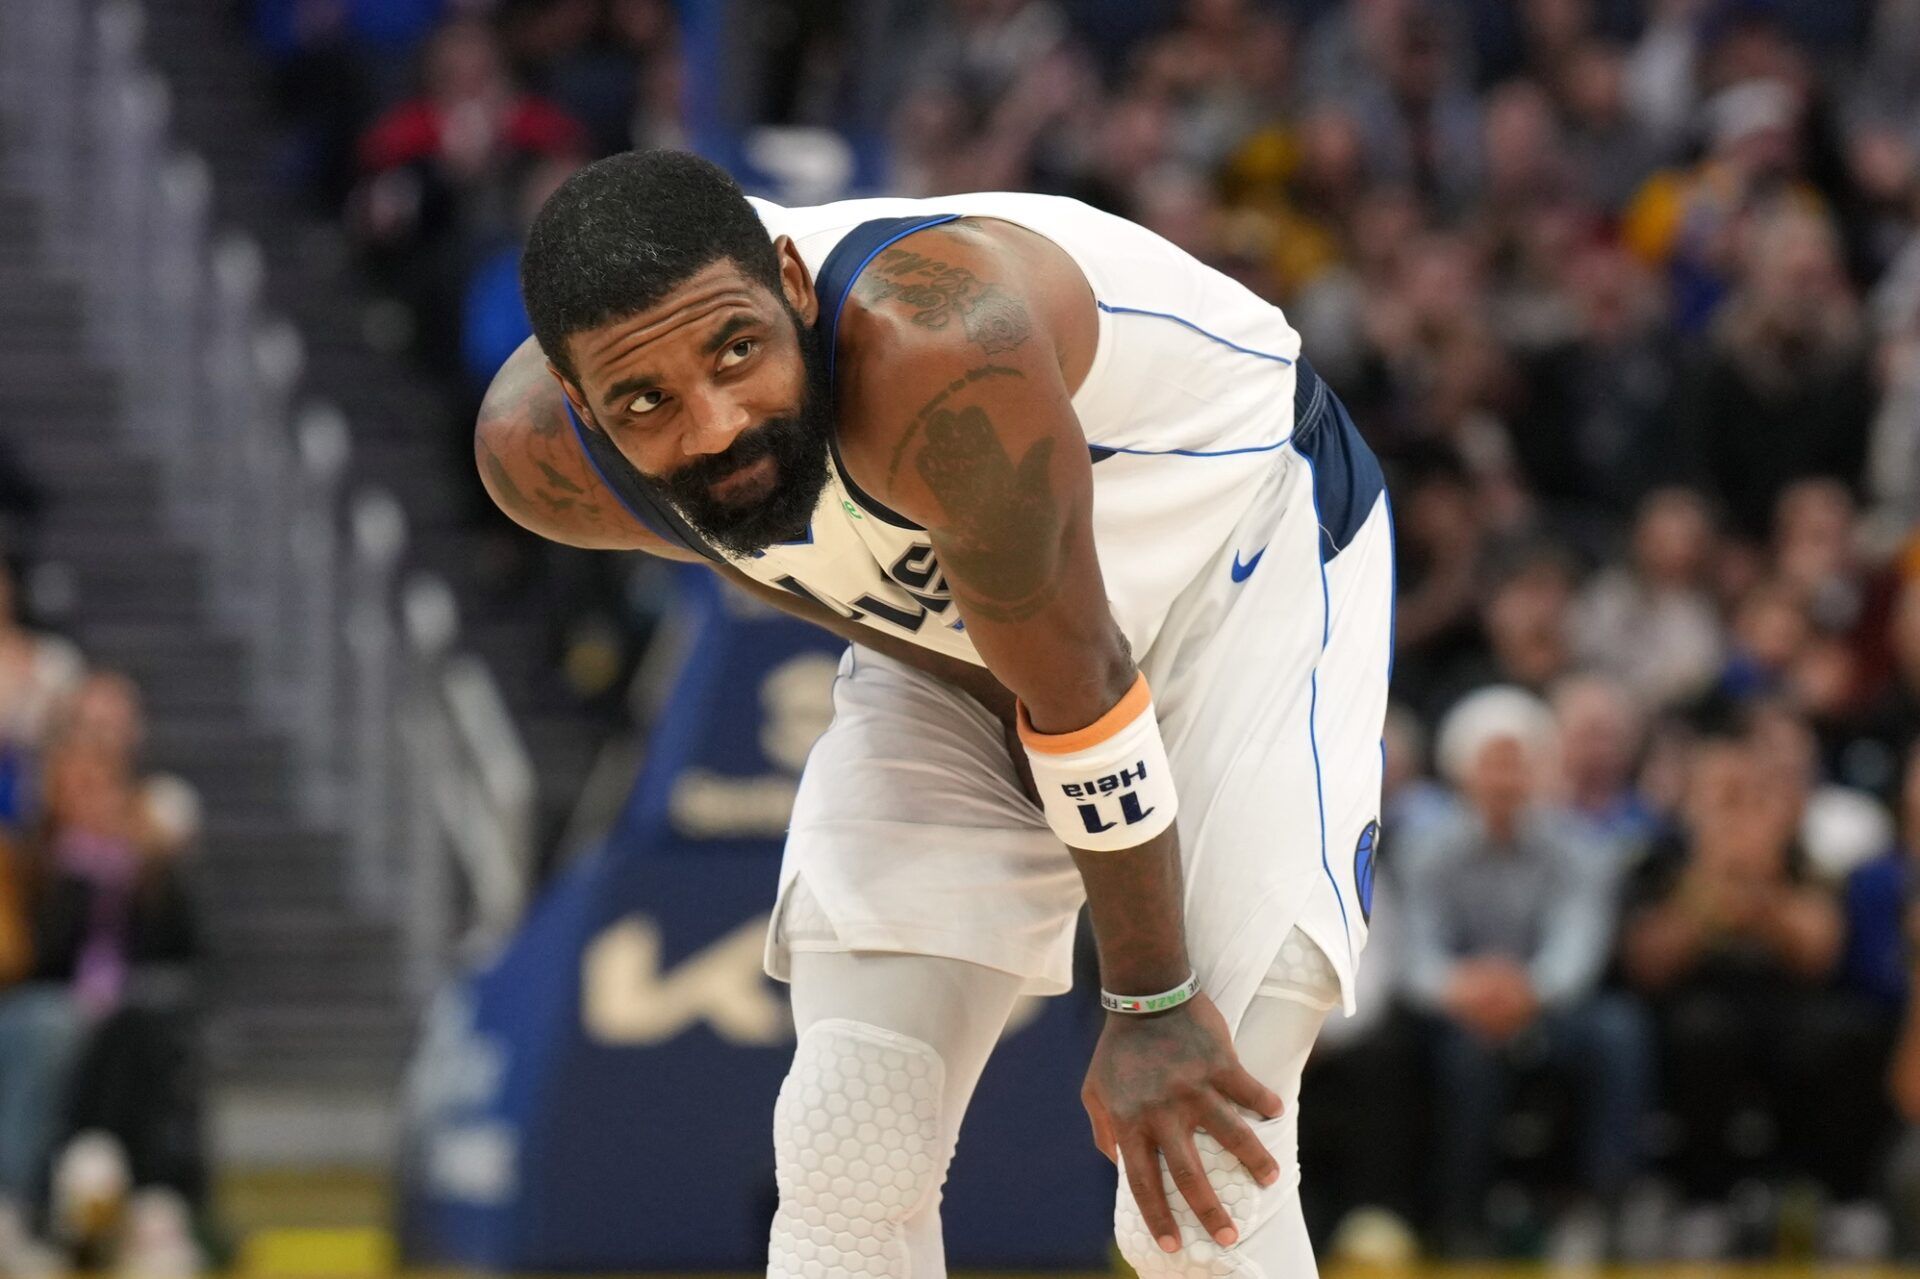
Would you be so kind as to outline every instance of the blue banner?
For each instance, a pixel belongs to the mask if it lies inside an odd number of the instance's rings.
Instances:
[[[724,591],[705,569],[688,569],[678,616],[690,620],[682,664],[626,810],[603,848],[569,868],[543,895],[517,936],[490,965],[449,989],[434,1005],[410,1083],[404,1177],[406,1249],[414,1262],[539,1271],[762,1268],[775,1199],[770,1114],[794,1038],[783,989],[760,973],[782,833],[805,752],[826,722],[839,642]],[[1086,999],[1072,997],[1024,1004],[979,1086],[948,1186],[944,1215],[950,1256],[956,1266],[1096,1268],[1106,1260],[1114,1180],[1090,1142],[1077,1091],[1098,1025]]]

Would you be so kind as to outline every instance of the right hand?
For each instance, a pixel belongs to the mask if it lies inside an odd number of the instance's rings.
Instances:
[[[1281,1114],[1282,1098],[1251,1075],[1238,1060],[1224,1019],[1208,997],[1200,995],[1167,1013],[1143,1017],[1110,1013],[1081,1092],[1099,1149],[1122,1167],[1143,1218],[1163,1252],[1176,1252],[1183,1243],[1165,1192],[1160,1166],[1163,1156],[1175,1185],[1216,1244],[1227,1248],[1237,1241],[1237,1229],[1210,1182],[1193,1140],[1196,1130],[1207,1131],[1265,1187],[1279,1179],[1278,1164],[1240,1113],[1241,1106],[1271,1120]]]

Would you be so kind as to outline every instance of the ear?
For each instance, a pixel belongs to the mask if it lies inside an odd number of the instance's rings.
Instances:
[[[819,305],[812,278],[791,237],[783,235],[776,238],[773,247],[779,259],[782,291],[788,303],[807,325],[812,326],[817,320]]]
[[[598,427],[596,420],[587,406],[583,392],[550,360],[546,365],[547,370],[558,384],[576,416],[582,424]]]

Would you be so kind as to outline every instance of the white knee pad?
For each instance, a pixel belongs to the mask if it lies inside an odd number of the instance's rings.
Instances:
[[[1160,1162],[1163,1186],[1183,1243],[1180,1251],[1170,1254],[1161,1251],[1139,1209],[1124,1172],[1118,1184],[1114,1231],[1120,1252],[1141,1279],[1288,1279],[1269,1275],[1245,1253],[1258,1232],[1298,1198],[1300,1180],[1295,1124],[1290,1114],[1252,1124],[1253,1130],[1276,1159],[1281,1174],[1273,1186],[1261,1187],[1244,1165],[1207,1132],[1196,1132],[1194,1139],[1202,1166],[1218,1198],[1233,1220],[1240,1239],[1233,1248],[1222,1249],[1210,1238]]]
[[[774,1136],[780,1201],[771,1232],[768,1275],[774,1279],[831,1279],[842,1275],[905,1279],[908,1270],[902,1223],[939,1194],[951,1155],[951,1139],[942,1131],[941,1106],[945,1069],[938,1052],[919,1040],[857,1021],[830,1018],[811,1025],[801,1037],[774,1111]]]

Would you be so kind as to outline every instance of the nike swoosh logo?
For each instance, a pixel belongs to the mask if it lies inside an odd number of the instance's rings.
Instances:
[[[1266,547],[1262,547],[1251,559],[1243,564],[1239,558],[1239,554],[1236,550],[1230,570],[1231,579],[1235,582],[1244,582],[1254,571],[1264,555]]]

